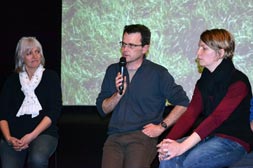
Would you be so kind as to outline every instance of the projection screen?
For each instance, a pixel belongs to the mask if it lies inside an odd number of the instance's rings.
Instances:
[[[173,76],[178,84],[182,85],[187,92],[188,96],[191,98],[194,86],[200,75],[195,59],[198,44],[199,36],[204,30],[214,28],[224,28],[230,31],[234,35],[236,42],[236,48],[235,55],[233,60],[237,68],[247,74],[250,80],[252,86],[253,80],[253,8],[253,0],[193,0],[121,0],[63,0],[62,5],[62,53],[61,74],[64,105],[95,105],[95,101],[100,89],[106,68],[112,63],[118,62],[121,56],[119,43],[122,37],[122,30],[125,25],[138,23],[143,24],[149,27],[152,33],[150,50],[147,58],[166,67]]]

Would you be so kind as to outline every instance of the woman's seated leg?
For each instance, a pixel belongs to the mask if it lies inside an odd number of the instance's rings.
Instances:
[[[55,151],[58,143],[58,139],[55,137],[48,135],[40,135],[30,144],[27,162],[29,168],[47,168],[48,166],[49,159],[51,156]]]

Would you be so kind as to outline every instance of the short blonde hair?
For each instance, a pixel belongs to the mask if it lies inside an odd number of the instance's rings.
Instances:
[[[43,50],[41,45],[39,41],[34,37],[22,37],[18,42],[16,49],[15,58],[15,71],[17,72],[21,72],[23,71],[24,61],[24,56],[28,53],[34,48],[38,48],[40,50],[41,58],[41,63],[44,67],[45,63],[45,59],[43,54]]]
[[[224,49],[224,57],[225,59],[228,58],[232,60],[232,59],[234,55],[235,46],[235,42],[234,38],[231,33],[224,29],[211,29],[203,32],[200,36],[200,40],[202,40],[207,46],[211,48],[217,52],[221,49]]]

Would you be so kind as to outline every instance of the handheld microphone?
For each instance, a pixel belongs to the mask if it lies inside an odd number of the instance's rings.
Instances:
[[[123,79],[122,83],[119,87],[119,94],[121,95],[123,93],[124,87],[124,71],[126,64],[126,58],[125,57],[121,57],[119,62],[120,70],[121,75],[122,73]]]

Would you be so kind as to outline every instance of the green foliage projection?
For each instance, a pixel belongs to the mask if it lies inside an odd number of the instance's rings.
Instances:
[[[123,0],[63,0],[62,13],[62,69],[61,73],[63,94],[63,103],[66,105],[94,105],[97,95],[99,92],[106,68],[112,63],[117,62],[121,56],[120,54],[119,41],[121,41],[123,26],[136,23],[144,24],[150,28],[152,33],[151,43],[151,47],[147,58],[166,67],[175,78],[176,82],[184,87],[190,98],[196,81],[199,77],[198,67],[195,61],[199,36],[204,30],[214,28],[224,28],[228,30],[235,36],[236,42],[236,51],[234,59],[235,64],[241,71],[245,72],[253,84],[253,18],[253,0],[226,0],[222,1],[218,0],[151,0],[131,0],[127,1]]]

